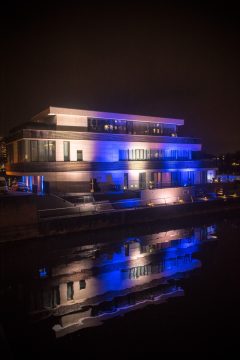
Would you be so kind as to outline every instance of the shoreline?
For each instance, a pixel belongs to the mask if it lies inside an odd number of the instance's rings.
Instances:
[[[27,240],[39,238],[38,239],[60,235],[78,233],[84,233],[109,229],[114,229],[126,227],[135,227],[144,224],[158,223],[161,224],[182,219],[203,217],[212,215],[227,214],[240,210],[240,197],[235,198],[219,199],[208,201],[179,204],[169,205],[165,206],[161,205],[155,205],[150,207],[134,208],[102,212],[101,213],[80,215],[78,214],[39,219],[33,216],[34,222],[13,225],[1,229],[0,239],[0,243],[4,243],[16,241]],[[30,206],[29,211],[34,210]]]

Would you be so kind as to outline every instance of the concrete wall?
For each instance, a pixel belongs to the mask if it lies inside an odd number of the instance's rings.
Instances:
[[[152,189],[141,190],[141,199],[143,203],[163,204],[168,203],[176,203],[180,201],[191,201],[191,196],[195,195],[194,194],[194,187],[178,187],[174,188]]]
[[[56,117],[57,125],[62,126],[70,126],[87,127],[88,125],[88,120],[87,116],[70,115],[62,114],[57,114]]]

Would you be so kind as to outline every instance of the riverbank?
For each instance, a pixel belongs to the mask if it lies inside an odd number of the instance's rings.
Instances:
[[[240,209],[240,196],[230,197],[220,197],[213,200],[205,200],[188,203],[179,203],[163,205],[150,204],[150,206],[122,209],[111,209],[100,212],[80,213],[78,211],[69,215],[65,214],[46,218],[40,218],[36,206],[36,196],[31,195],[26,197],[9,198],[4,202],[4,206],[1,206],[1,225],[0,242],[4,242],[34,238],[38,238],[63,234],[92,231],[111,228],[120,228],[126,226],[137,226],[138,224],[159,222],[160,224],[169,221],[173,221],[178,219],[205,216],[212,214],[224,213],[226,214]]]

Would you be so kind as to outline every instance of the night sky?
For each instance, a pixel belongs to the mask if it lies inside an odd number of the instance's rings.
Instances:
[[[240,98],[240,40],[240,17],[237,8],[229,3],[219,2],[198,5],[194,2],[161,2],[157,5],[149,1],[145,3],[133,2],[110,5],[101,1],[98,6],[93,2],[86,2],[92,5],[80,5],[82,2],[66,2],[46,3],[38,1],[28,4],[16,5],[12,2],[1,11],[1,116],[0,135],[6,135],[10,128],[27,120],[49,105],[126,113],[155,115],[185,119],[185,125],[180,135],[201,137],[205,152],[218,153],[240,150],[240,118],[239,114]]]

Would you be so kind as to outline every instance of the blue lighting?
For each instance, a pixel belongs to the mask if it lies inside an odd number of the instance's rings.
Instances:
[[[40,183],[41,191],[43,194],[43,186],[44,176],[40,176]]]
[[[47,275],[47,271],[46,268],[43,268],[39,269],[39,274],[40,278],[44,278],[47,277],[48,273]]]

